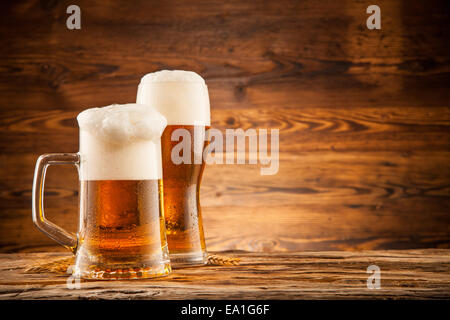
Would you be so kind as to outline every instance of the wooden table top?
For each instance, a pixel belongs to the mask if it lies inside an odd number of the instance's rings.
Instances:
[[[419,250],[364,251],[360,252],[310,252],[264,253],[234,252],[218,253],[240,258],[242,262],[237,266],[208,266],[193,268],[174,269],[173,274],[164,278],[145,280],[119,281],[81,281],[79,289],[68,289],[67,284],[68,275],[61,270],[43,271],[36,267],[52,261],[67,261],[70,255],[61,252],[0,254],[0,299],[412,299],[450,299],[450,250],[438,249]],[[377,265],[381,271],[381,289],[367,289],[367,280],[370,275],[366,271],[369,265]]]

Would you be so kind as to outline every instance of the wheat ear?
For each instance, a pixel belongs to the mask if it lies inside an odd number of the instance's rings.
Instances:
[[[240,263],[240,259],[238,258],[233,258],[224,256],[216,255],[208,255],[207,260],[207,265],[219,265],[226,266],[237,265]]]
[[[53,261],[42,263],[38,265],[31,266],[25,269],[25,273],[66,273],[67,269],[74,263],[74,257],[70,257],[66,258],[59,258]],[[221,266],[228,266],[237,265],[241,262],[239,258],[234,258],[218,255],[208,255],[207,260],[207,265]]]
[[[70,265],[74,264],[74,257],[71,257],[67,258],[59,258],[56,260],[40,264],[41,265],[32,266],[25,269],[25,273],[49,273],[47,272],[54,273],[66,273],[66,272]]]

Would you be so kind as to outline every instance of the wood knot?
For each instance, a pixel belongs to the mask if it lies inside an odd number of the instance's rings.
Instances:
[[[235,118],[233,117],[228,117],[226,120],[226,124],[231,126],[235,124]]]

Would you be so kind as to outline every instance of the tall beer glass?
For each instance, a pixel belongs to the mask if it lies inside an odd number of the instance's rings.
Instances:
[[[122,279],[145,278],[167,275],[171,272],[165,230],[162,201],[162,176],[160,138],[166,124],[165,118],[152,108],[131,104],[89,109],[80,113],[77,119],[80,127],[80,149],[79,153],[42,155],[37,161],[33,187],[33,221],[40,230],[76,254],[76,260],[73,272],[76,277],[98,279]],[[80,208],[79,229],[77,237],[45,219],[43,203],[45,174],[48,166],[55,164],[73,164],[78,168],[80,183]]]
[[[206,248],[204,236],[199,194],[202,175],[205,165],[202,155],[205,145],[205,131],[210,127],[210,107],[207,87],[202,77],[193,72],[165,70],[145,75],[141,80],[137,94],[137,103],[152,106],[167,118],[168,124],[162,136],[163,181],[164,189],[164,207],[167,235],[171,262],[173,266],[188,265],[198,265],[206,263]],[[173,152],[175,146],[182,142],[187,143],[180,138],[189,139],[189,146],[182,151],[190,154],[183,154],[184,159],[190,159],[190,161],[174,161],[174,156],[178,156],[178,152]]]

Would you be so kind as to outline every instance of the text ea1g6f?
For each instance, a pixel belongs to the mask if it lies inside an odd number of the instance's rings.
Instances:
[[[226,315],[265,315],[268,313],[270,305],[243,305],[245,304],[239,305],[228,305],[230,304],[225,305],[225,310],[220,309],[215,307],[205,307],[199,306],[201,307],[191,306],[190,303],[187,307],[183,307],[180,314],[187,315],[208,315],[209,317],[213,317],[215,312],[220,313],[225,312]]]

